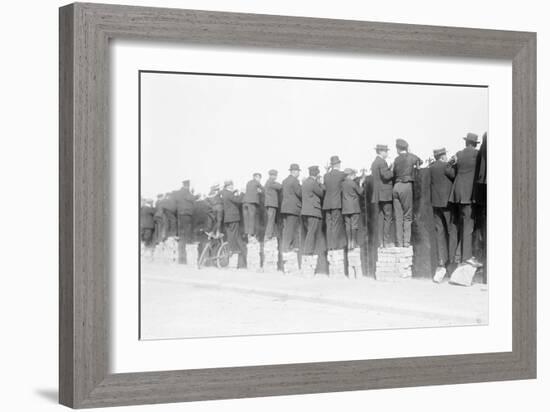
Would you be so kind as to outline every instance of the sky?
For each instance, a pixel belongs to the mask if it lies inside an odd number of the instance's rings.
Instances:
[[[180,188],[182,180],[189,179],[196,193],[207,193],[211,185],[230,179],[234,180],[235,187],[242,190],[254,172],[260,172],[264,181],[269,169],[278,169],[280,182],[287,176],[290,163],[298,163],[305,178],[308,166],[319,165],[322,171],[332,155],[339,155],[343,168],[369,169],[375,155],[375,144],[387,144],[390,148],[390,158],[396,157],[395,140],[400,137],[408,141],[411,151],[426,160],[434,149],[444,147],[452,154],[464,147],[463,137],[470,131],[481,136],[488,129],[488,89],[479,87],[332,81],[156,73],[141,73],[141,194],[148,198]]]

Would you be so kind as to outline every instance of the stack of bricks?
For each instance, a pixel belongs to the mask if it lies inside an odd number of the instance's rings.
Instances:
[[[316,273],[315,272],[317,265],[317,256],[315,255],[303,255],[301,261],[301,273],[305,275],[312,276]]]
[[[360,278],[362,273],[361,258],[361,252],[360,248],[356,248],[348,251],[348,276],[351,278]]]
[[[238,267],[239,258],[239,254],[237,253],[232,253],[229,258],[227,268],[232,269],[237,269]]]
[[[186,254],[187,264],[191,266],[197,266],[198,262],[198,244],[186,244],[185,246],[186,250]]]
[[[298,256],[297,252],[285,252],[287,253],[283,253],[283,269],[285,274],[295,274],[300,273],[300,270],[298,260]]]
[[[278,243],[277,239],[273,238],[264,242],[263,255],[263,270],[266,272],[276,272],[278,269],[279,254],[278,247]]]
[[[258,271],[261,269],[260,243],[254,238],[251,238],[247,244],[247,267],[249,270]]]
[[[178,244],[176,238],[170,237],[163,241],[157,244],[153,252],[154,260],[159,262],[166,263],[176,263],[178,254]]]
[[[410,278],[412,275],[412,269],[413,251],[412,247],[406,248],[395,247],[391,248],[378,248],[378,257],[376,265],[376,280],[395,280],[401,278]]]
[[[328,256],[329,270],[330,276],[345,276],[345,256],[343,248],[338,250],[328,250]]]

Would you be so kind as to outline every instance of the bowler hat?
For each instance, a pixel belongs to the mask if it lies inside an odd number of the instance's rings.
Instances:
[[[233,185],[233,181],[231,180],[228,180],[224,181],[224,188],[229,186],[232,185]]]
[[[441,149],[437,149],[433,150],[434,157],[436,157],[436,158],[441,155],[446,154],[447,152],[445,148],[439,148]]]
[[[399,139],[401,138],[397,139],[396,140],[396,148],[399,150],[405,150],[409,147],[408,142],[403,139]]]
[[[261,178],[262,174],[261,176],[261,173],[257,172],[253,174],[253,177],[256,177],[257,176]]]
[[[292,171],[299,171],[301,170],[298,164],[294,163],[293,162],[290,166],[289,170]]]
[[[462,138],[467,142],[471,142],[476,144],[479,143],[478,139],[478,135],[474,133],[467,133],[467,136]]]
[[[334,155],[335,156],[331,156],[330,160],[330,164],[333,165],[341,163],[341,161],[338,156]]]
[[[320,172],[319,166],[312,166],[308,167],[308,168],[310,176],[317,176]]]
[[[183,180],[182,183],[182,184],[186,186],[190,185],[190,180],[186,179],[187,180]]]
[[[272,170],[269,170],[268,174],[271,176],[276,176],[278,175],[278,171],[274,169],[270,169]]]
[[[380,151],[387,151],[389,150],[387,145],[377,144],[375,148],[375,150]]]
[[[355,174],[357,173],[355,169],[350,168],[346,168],[345,170],[344,168],[344,172],[346,175]]]

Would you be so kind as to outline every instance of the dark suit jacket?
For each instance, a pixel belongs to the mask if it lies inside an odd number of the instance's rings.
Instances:
[[[323,210],[338,209],[342,209],[342,184],[346,176],[344,172],[339,170],[332,170],[324,175],[323,181],[325,188],[325,194],[323,202]]]
[[[303,182],[302,187],[302,203],[301,214],[304,216],[312,216],[322,218],[322,212],[321,203],[324,193],[324,189],[322,185],[314,178],[310,176]]]
[[[302,202],[301,201],[301,187],[299,182],[297,178],[291,175],[290,175],[282,181],[282,196],[281,213],[285,214],[300,215],[301,211]]]
[[[376,203],[380,201],[392,201],[393,197],[392,191],[393,187],[392,181],[393,173],[389,168],[387,162],[378,155],[373,162],[371,168],[373,179],[373,186],[372,203]]]
[[[465,204],[469,204],[472,202],[473,184],[474,186],[476,164],[478,152],[475,148],[467,147],[456,154],[457,160],[455,165],[456,175],[450,197],[450,202]]]
[[[153,229],[154,227],[154,222],[155,208],[154,208],[150,206],[143,206],[140,210],[140,225],[141,229]]]
[[[453,168],[446,162],[440,161],[436,161],[429,166],[431,202],[433,207],[446,207],[448,204],[455,174],[454,168]]]
[[[360,186],[356,180],[350,179],[345,179],[342,185],[342,214],[352,214],[361,213],[361,196],[363,195],[364,191],[363,187]]]
[[[225,189],[221,191],[221,196],[223,203],[224,219],[224,223],[231,223],[240,221],[240,206],[242,202],[242,195],[237,196],[234,192]]]
[[[279,193],[282,189],[282,185],[274,180],[270,179],[265,183],[265,206],[270,207],[279,208]]]
[[[173,196],[175,200],[176,208],[178,215],[193,215],[194,208],[197,197],[191,193],[188,189],[182,188],[177,191],[173,192]]]
[[[249,203],[260,204],[260,194],[263,189],[261,184],[257,180],[252,179],[247,183],[243,203]]]
[[[164,210],[169,212],[176,213],[177,211],[176,191],[169,193],[167,196],[162,199],[162,206]]]
[[[422,160],[417,156],[411,153],[400,153],[397,157],[394,162],[393,173],[395,182],[405,182],[403,183],[412,182],[415,180],[415,166],[422,164]]]

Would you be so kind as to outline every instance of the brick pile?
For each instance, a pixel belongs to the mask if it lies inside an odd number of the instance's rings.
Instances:
[[[238,267],[239,255],[238,253],[234,253],[230,255],[228,262],[227,268],[232,269],[237,269]]]
[[[317,264],[317,259],[318,259],[317,255],[304,255],[303,257],[302,255],[301,266],[301,273],[305,275],[312,276],[316,273],[315,272]]]
[[[376,280],[393,280],[401,278],[408,278],[412,277],[412,267],[413,251],[412,246],[407,248],[394,247],[392,248],[378,248],[378,257],[376,265]]]
[[[358,248],[348,251],[348,276],[351,278],[359,278],[362,276],[361,255],[361,250]]]
[[[254,238],[251,238],[247,244],[247,267],[249,270],[258,271],[261,269],[260,243]]]
[[[264,242],[264,251],[263,270],[266,272],[274,272],[278,270],[278,262],[279,258],[278,245],[277,239],[274,238]]]
[[[191,266],[197,266],[198,262],[198,256],[199,258],[198,251],[198,244],[186,244],[185,246],[186,250],[187,264]]]
[[[296,274],[300,273],[300,270],[298,260],[298,256],[297,252],[285,252],[287,253],[283,253],[283,265],[284,273],[287,274]]]
[[[165,263],[177,263],[178,251],[178,242],[174,237],[170,237],[156,245],[153,252],[153,260],[158,262]]]
[[[329,270],[330,276],[345,276],[345,256],[343,248],[338,250],[332,250],[328,251],[328,256]]]

